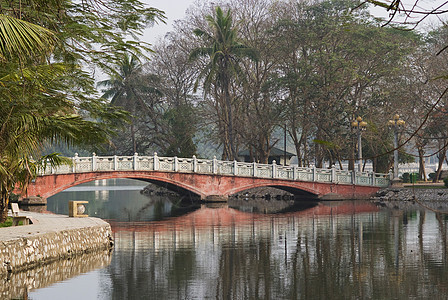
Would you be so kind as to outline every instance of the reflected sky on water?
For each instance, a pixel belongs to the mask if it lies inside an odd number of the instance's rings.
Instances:
[[[71,297],[68,290],[78,290],[83,299],[342,299],[419,299],[426,298],[443,299],[448,298],[447,242],[447,216],[414,207],[403,210],[382,208],[365,201],[323,202],[319,203],[307,202],[297,204],[292,208],[285,207],[285,202],[261,200],[257,205],[236,201],[221,205],[194,204],[189,198],[180,201],[179,197],[146,196],[128,187],[141,185],[136,181],[115,181],[115,186],[127,186],[126,190],[115,188],[103,188],[90,184],[95,189],[63,192],[49,199],[48,210],[64,214],[68,213],[68,200],[89,200],[89,215],[107,219],[112,225],[115,241],[115,247],[108,266],[85,272],[41,288],[28,290],[29,299],[80,299]]]

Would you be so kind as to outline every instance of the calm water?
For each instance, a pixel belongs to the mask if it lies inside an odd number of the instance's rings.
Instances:
[[[289,203],[276,200],[255,202],[242,200],[225,206],[192,205],[175,197],[145,196],[137,191],[144,185],[136,181],[117,181],[114,188],[103,190],[98,185],[61,193],[49,199],[48,210],[58,213],[68,214],[68,200],[89,200],[89,214],[109,220],[112,225],[116,244],[113,252],[87,255],[77,259],[46,266],[11,279],[20,282],[29,280],[28,299],[271,299],[448,299],[447,239],[447,217],[416,206],[405,210],[380,208],[369,202],[358,201],[313,203],[307,202],[288,208]]]

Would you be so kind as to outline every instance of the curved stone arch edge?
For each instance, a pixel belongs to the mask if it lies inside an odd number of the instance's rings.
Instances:
[[[251,184],[238,187],[231,190],[230,190],[228,196],[233,195],[244,191],[247,190],[255,188],[267,187],[271,187],[280,189],[295,194],[291,191],[295,191],[306,192],[309,196],[318,197],[320,196],[320,194],[313,190],[303,187],[299,187],[282,183],[276,183],[261,182],[259,183]]]
[[[135,174],[120,174],[119,176],[107,174],[103,175],[98,175],[80,180],[73,183],[61,186],[53,190],[49,193],[44,194],[39,196],[43,198],[48,198],[69,188],[77,186],[81,184],[97,180],[112,179],[132,179],[157,184],[157,182],[166,183],[176,186],[197,195],[202,198],[206,198],[206,195],[193,187],[189,186],[177,181],[166,178],[154,176],[143,176],[139,174],[139,176],[135,176]],[[66,175],[64,174],[60,174],[57,176]]]

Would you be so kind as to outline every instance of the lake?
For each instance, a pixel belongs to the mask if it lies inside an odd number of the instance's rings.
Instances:
[[[111,180],[88,183],[58,194],[48,199],[47,210],[61,214],[68,214],[68,200],[88,200],[88,215],[102,218],[111,223],[116,244],[112,253],[102,253],[78,258],[71,262],[47,265],[37,272],[30,269],[28,277],[33,277],[35,273],[58,274],[45,285],[30,285],[28,299],[276,299],[448,299],[447,236],[447,216],[415,205],[387,208],[368,201],[338,201],[326,202],[267,200],[263,199],[238,199],[218,204],[199,204],[193,200],[170,195],[142,195],[140,191],[146,183],[132,180]]]

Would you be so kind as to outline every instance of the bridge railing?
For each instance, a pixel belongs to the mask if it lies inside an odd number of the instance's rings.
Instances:
[[[137,153],[132,156],[96,156],[95,154],[91,157],[80,157],[76,155],[72,159],[72,165],[62,165],[55,168],[49,166],[44,170],[41,171],[40,175],[94,172],[123,171],[155,171],[189,173],[212,174],[231,176],[266,178],[274,178],[286,180],[291,180],[345,184],[350,184],[385,187],[389,185],[390,179],[390,175],[370,172],[359,172],[333,169],[310,168],[302,167],[277,165],[275,161],[271,164],[260,164],[255,162],[251,163],[232,161],[222,161],[215,158],[211,160],[203,159],[199,159],[194,156],[190,158],[166,157],[159,157],[156,152],[153,156],[139,156]]]

